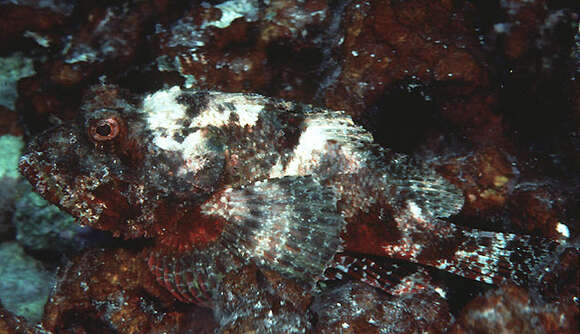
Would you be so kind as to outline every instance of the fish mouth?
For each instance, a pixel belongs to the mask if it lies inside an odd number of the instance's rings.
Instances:
[[[73,126],[62,125],[45,131],[30,141],[24,153],[19,160],[19,169],[21,173],[30,183],[35,191],[48,201],[54,204],[64,211],[75,217],[81,225],[94,226],[100,219],[102,211],[102,204],[88,193],[77,180],[79,165],[79,146],[80,132]]]
[[[139,213],[129,199],[121,195],[127,191],[128,183],[117,180],[112,177],[95,173],[88,169],[95,167],[90,159],[89,143],[84,142],[79,130],[71,126],[61,126],[47,131],[32,139],[19,161],[19,169],[21,173],[41,196],[61,209],[76,218],[77,222],[81,225],[112,232],[116,236],[121,236],[127,239],[141,237],[147,233],[143,229],[129,228],[137,224],[128,224],[128,220],[137,220]]]
[[[19,168],[20,172],[29,182],[35,191],[48,201],[57,206],[62,210],[77,218],[80,224],[89,226],[94,225],[100,220],[100,215],[103,209],[99,209],[102,205],[98,200],[90,198],[89,194],[84,192],[75,185],[74,178],[66,170],[62,170],[55,162],[48,158],[46,151],[38,151],[33,148],[38,147],[38,143],[33,142],[28,148],[28,152],[21,156],[19,163]]]
[[[50,202],[59,206],[66,211],[66,206],[61,203],[61,199],[70,195],[71,191],[63,177],[69,173],[61,168],[61,166],[69,165],[68,169],[72,169],[73,161],[68,161],[67,164],[63,163],[57,163],[57,157],[67,156],[72,157],[66,145],[57,145],[56,139],[63,138],[66,132],[71,132],[60,128],[52,128],[34,138],[29,142],[24,153],[20,158],[18,166],[21,174],[29,181],[35,191]]]

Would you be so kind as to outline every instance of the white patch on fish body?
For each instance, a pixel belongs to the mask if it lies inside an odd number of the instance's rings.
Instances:
[[[180,151],[181,149],[181,144],[176,141],[175,140],[168,137],[160,136],[156,136],[153,141],[155,145],[164,150],[169,151]]]
[[[560,234],[565,238],[569,238],[570,237],[570,233],[569,229],[566,225],[559,222],[558,222],[556,226],[556,231]]]
[[[174,139],[174,135],[179,135],[183,129],[183,121],[188,118],[185,105],[178,103],[177,98],[184,92],[177,86],[168,89],[159,91],[146,97],[143,104],[143,111],[147,116],[147,122],[154,136],[153,143],[158,147],[163,150],[175,152],[180,152],[185,164],[177,173],[196,172],[204,167],[208,161],[205,157],[213,152],[203,129],[198,130],[189,134],[181,143]]]
[[[158,91],[145,97],[142,108],[148,127],[151,131],[153,144],[161,150],[179,153],[184,162],[177,172],[180,176],[191,172],[195,173],[207,167],[211,160],[216,154],[214,145],[212,145],[207,130],[212,127],[223,128],[227,126],[255,127],[264,108],[265,97],[257,95],[237,93],[210,92],[183,90],[176,86]],[[201,102],[198,106],[190,105],[181,99],[188,96]],[[191,107],[197,107],[192,118]],[[200,92],[199,96],[192,95]]]
[[[258,119],[264,107],[263,103],[256,98],[252,99],[251,95],[241,94],[230,94],[218,92],[210,92],[210,99],[206,108],[200,112],[200,114],[193,119],[191,125],[193,127],[204,127],[211,126],[222,127],[229,124],[237,124],[241,126],[255,126]],[[232,121],[232,114],[237,116],[237,121]]]
[[[298,144],[294,149],[290,161],[284,169],[280,162],[273,166],[270,172],[270,177],[276,177],[296,175],[309,175],[319,166],[323,154],[328,153],[330,143],[336,143],[339,151],[337,154],[341,155],[342,159],[346,165],[342,173],[357,173],[365,160],[359,149],[366,144],[372,144],[373,140],[372,135],[363,129],[355,125],[351,118],[342,112],[328,112],[323,114],[312,114],[307,117],[304,122],[304,128],[299,138]]]
[[[178,97],[184,93],[177,85],[171,88],[159,91],[146,97],[143,104],[143,111],[147,116],[147,122],[155,137],[154,141],[156,145],[163,149],[171,151],[177,151],[181,145],[173,139],[174,135],[180,133],[184,126],[183,120],[188,120],[187,105],[182,104],[177,101]],[[191,121],[188,128],[204,128],[209,126],[222,127],[226,125],[236,124],[242,126],[255,126],[264,105],[257,96],[252,99],[253,95],[216,92],[209,92],[209,97],[208,105],[195,117]],[[237,119],[231,116],[236,115]]]
[[[177,102],[177,98],[182,92],[178,86],[165,90],[161,90],[145,97],[143,105],[143,111],[146,115],[149,127],[153,132],[155,136],[154,142],[161,148],[172,151],[176,149],[173,137],[184,126],[178,122],[186,118],[186,106]]]
[[[410,214],[415,220],[424,221],[425,219],[425,217],[423,215],[422,210],[415,202],[411,201],[407,201],[408,206]]]
[[[339,159],[344,168],[343,173],[357,173],[363,166],[366,158],[360,149],[374,141],[371,134],[354,124],[349,116],[339,111],[320,110],[316,112],[306,113],[298,143],[292,152],[286,153],[290,158],[288,163],[283,164],[281,158],[271,169],[269,173],[272,178],[285,176],[308,175],[315,173],[323,159],[324,155],[329,153]],[[191,134],[181,143],[174,138],[182,132],[187,117],[187,105],[178,102],[178,97],[184,93],[178,86],[159,91],[146,97],[143,106],[151,130],[154,136],[153,142],[161,149],[176,152],[181,152],[184,160],[197,160],[210,150],[206,145],[204,136],[195,132]],[[253,128],[264,111],[265,98],[259,95],[215,92],[208,92],[207,102],[193,119],[189,120],[189,128],[223,127],[235,125]],[[288,110],[293,110],[291,104]],[[334,151],[330,153],[330,146]]]
[[[203,168],[210,162],[206,157],[212,154],[211,146],[206,137],[203,130],[199,130],[187,136],[183,142],[181,151],[186,165],[179,171],[182,173],[192,172],[196,173]]]

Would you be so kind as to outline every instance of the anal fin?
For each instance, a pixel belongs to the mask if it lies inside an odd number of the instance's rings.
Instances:
[[[465,238],[458,246],[450,259],[430,259],[424,263],[460,276],[491,284],[498,284],[508,280],[520,285],[528,285],[540,270],[542,265],[547,263],[560,244],[552,240],[524,235],[474,230],[462,230],[461,233]]]
[[[325,272],[322,278],[324,280],[341,280],[348,277],[360,281],[369,285],[387,292],[400,281],[401,275],[397,274],[400,268],[398,264],[391,263],[382,265],[364,256],[356,256],[339,253],[334,258],[329,267]]]
[[[344,253],[338,253],[325,273],[323,279],[328,280],[341,280],[345,278],[351,278],[383,291],[391,295],[396,295],[415,294],[427,288],[435,288],[426,271],[420,267],[414,265],[395,263],[391,261],[381,261],[381,263],[376,262],[369,258],[362,255],[352,255]]]
[[[402,232],[402,237],[393,242],[385,243],[382,247],[384,255],[434,267],[464,277],[490,284],[498,284],[508,280],[521,285],[527,285],[542,264],[549,260],[559,245],[558,241],[543,238],[507,233],[484,231],[461,227],[445,221],[439,220],[430,223],[433,229],[424,229],[425,222],[413,221],[409,216],[404,219],[398,218],[399,227]]]

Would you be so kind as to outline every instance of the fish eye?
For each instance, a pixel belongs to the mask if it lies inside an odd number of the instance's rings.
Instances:
[[[109,118],[103,119],[97,121],[97,122],[90,126],[89,131],[89,136],[96,141],[102,142],[105,141],[109,141],[117,137],[120,131],[120,125],[117,119],[113,118]]]

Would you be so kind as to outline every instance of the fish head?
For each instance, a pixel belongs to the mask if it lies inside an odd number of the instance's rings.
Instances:
[[[165,223],[174,221],[180,217],[195,215],[200,205],[219,188],[222,181],[225,162],[225,148],[217,127],[188,127],[184,107],[172,99],[159,96],[154,102],[130,94],[113,85],[100,85],[91,89],[82,105],[79,118],[73,122],[60,124],[40,134],[31,140],[19,163],[19,169],[39,194],[76,218],[80,224],[103,230],[111,231],[115,235],[127,238],[150,237],[165,233]],[[164,103],[170,100],[174,103]]]

